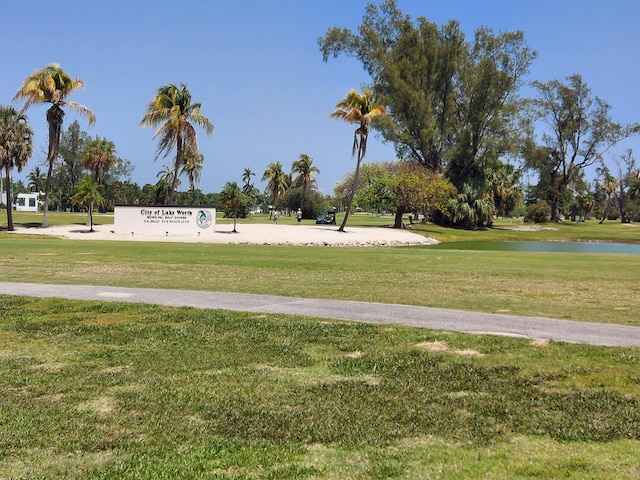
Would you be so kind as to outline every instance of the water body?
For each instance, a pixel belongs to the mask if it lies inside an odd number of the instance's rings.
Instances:
[[[640,255],[640,244],[615,243],[595,242],[575,242],[529,241],[466,241],[460,242],[441,243],[426,248],[433,249],[462,250],[500,251],[519,252],[542,252],[565,253],[585,253],[608,254],[633,254]]]

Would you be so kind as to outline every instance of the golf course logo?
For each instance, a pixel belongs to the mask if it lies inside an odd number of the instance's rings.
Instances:
[[[210,212],[206,210],[199,210],[196,216],[196,222],[199,227],[204,229],[209,227],[212,223],[212,216]]]

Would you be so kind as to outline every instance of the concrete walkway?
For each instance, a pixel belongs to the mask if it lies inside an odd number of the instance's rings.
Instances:
[[[531,317],[523,317],[422,307],[349,301],[295,298],[264,295],[215,292],[74,285],[61,285],[0,282],[0,294],[42,297],[55,297],[69,299],[143,303],[177,307],[186,306],[198,308],[298,315],[373,323],[399,324],[424,328],[450,330],[469,333],[517,336],[534,339],[543,339],[608,346],[640,346],[640,327],[580,322]]]

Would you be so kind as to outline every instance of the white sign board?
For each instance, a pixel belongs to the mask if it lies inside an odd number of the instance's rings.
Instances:
[[[216,212],[215,208],[197,207],[157,206],[114,206],[114,233],[118,235],[137,236],[186,236],[199,237],[211,235],[215,232],[215,224]]]

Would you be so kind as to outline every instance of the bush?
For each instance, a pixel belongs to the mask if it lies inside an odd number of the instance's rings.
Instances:
[[[548,203],[543,200],[539,200],[535,203],[527,206],[525,215],[524,220],[525,223],[546,223],[550,221],[551,215],[551,209]]]
[[[308,189],[304,203],[303,214],[303,219],[314,219],[320,214],[324,213],[330,209],[331,205],[329,199],[314,189]],[[301,201],[301,188],[290,188],[286,193],[282,201],[281,207],[283,207],[294,213],[300,205]]]

